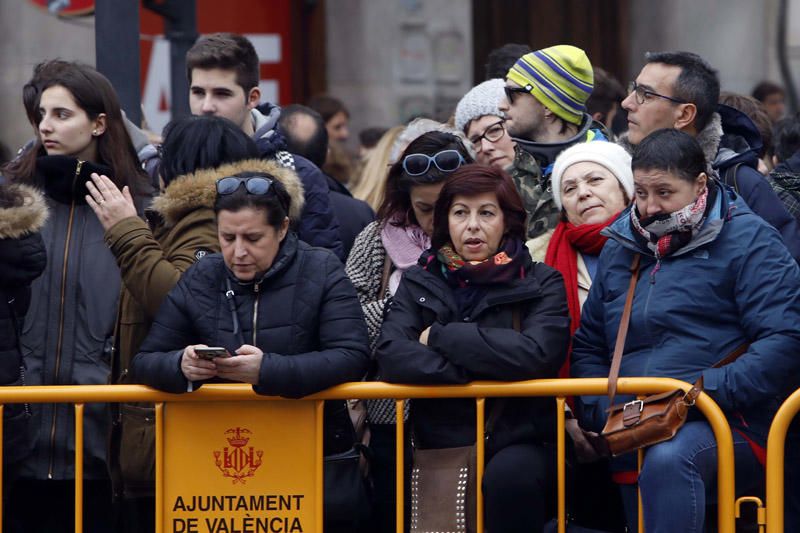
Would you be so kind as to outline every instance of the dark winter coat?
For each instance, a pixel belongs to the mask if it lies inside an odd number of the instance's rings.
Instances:
[[[280,107],[266,103],[251,111],[255,131],[254,138],[262,158],[275,160],[281,165],[295,170],[304,187],[306,200],[305,207],[296,227],[298,237],[313,246],[323,247],[332,251],[343,262],[347,259],[339,235],[338,222],[330,204],[328,184],[325,176],[316,165],[304,157],[285,151],[285,140],[275,127],[280,116]]]
[[[747,433],[763,445],[768,427],[782,399],[800,384],[800,272],[774,228],[755,215],[738,195],[726,188],[719,204],[720,217],[707,223],[679,255],[665,257],[655,273],[655,259],[649,251],[644,251],[632,235],[628,208],[604,233],[610,237],[602,252],[589,296],[582,310],[581,323],[573,341],[571,371],[573,377],[607,377],[630,277],[630,267],[634,253],[641,253],[641,276],[637,284],[619,376],[668,377],[693,382],[702,375],[706,391],[726,413],[733,428]],[[608,400],[606,396],[581,397],[583,428],[599,431],[604,425]],[[747,341],[750,345],[746,353],[733,363],[715,370],[710,367]]]
[[[0,196],[12,205],[0,209],[0,308],[0,385],[24,385],[23,359],[20,344],[20,335],[24,319],[30,303],[30,283],[44,272],[47,261],[45,247],[39,232],[46,221],[48,210],[43,196],[34,188],[23,185],[1,185]],[[4,407],[3,414],[4,425],[3,458],[6,465],[19,461],[30,452],[31,444],[27,439],[27,425],[30,413],[28,406],[21,404],[9,404]]]
[[[219,254],[207,256],[188,270],[165,300],[148,335],[132,365],[134,376],[138,381],[168,392],[186,392],[188,383],[178,364],[187,345],[202,343],[224,347],[232,354],[242,343],[238,332],[234,333],[233,319],[226,296],[227,282],[231,282],[239,325],[245,342],[264,350],[259,383],[252,388],[261,394],[299,398],[344,382],[361,380],[368,364],[366,329],[357,298],[340,262],[329,252],[309,246],[290,233],[286,237],[272,266],[257,283],[241,284],[233,278]],[[256,308],[258,312],[255,332],[253,322]]]
[[[414,266],[405,273],[387,314],[376,351],[381,377],[391,383],[431,385],[463,384],[476,380],[512,381],[555,377],[564,360],[569,340],[569,323],[563,279],[557,271],[541,263],[533,263],[526,254],[525,277],[506,284],[490,285],[469,316],[462,316],[452,289],[438,272],[439,264],[435,259],[428,267]],[[475,441],[475,402],[471,399],[413,400],[411,414],[415,441],[420,448],[439,448],[469,445]],[[548,398],[508,399],[492,433],[488,436],[489,454],[513,443],[536,441],[555,442],[555,414],[552,400]],[[513,330],[514,307],[520,309],[521,331]],[[430,325],[428,346],[419,343],[419,336]],[[498,402],[491,399],[486,407],[488,414]],[[419,263],[426,264],[425,253]]]
[[[31,304],[26,317],[21,341],[27,368],[26,385],[95,385],[108,383],[115,320],[120,288],[120,274],[113,256],[103,240],[104,231],[95,214],[84,200],[88,193],[85,184],[93,171],[111,176],[111,169],[65,156],[44,156],[37,159],[36,182],[42,185],[50,210],[50,216],[41,233],[49,259],[44,274],[32,284]],[[34,444],[33,456],[21,465],[19,475],[25,479],[72,479],[74,475],[74,407],[69,404],[31,404],[32,416],[29,437]],[[106,404],[86,404],[84,414],[84,475],[86,479],[107,479],[107,438],[111,415]]]
[[[328,184],[330,205],[339,225],[339,234],[346,258],[348,256],[356,238],[365,227],[375,220],[375,214],[371,207],[366,202],[354,198],[346,187],[336,180],[326,175],[326,179]]]
[[[780,162],[767,177],[767,180],[783,203],[787,210],[800,222],[800,152],[797,152],[784,161]]]

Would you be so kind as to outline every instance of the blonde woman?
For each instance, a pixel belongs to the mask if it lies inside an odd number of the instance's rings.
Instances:
[[[402,126],[395,126],[387,131],[381,138],[376,146],[370,154],[361,172],[351,187],[353,197],[368,203],[373,210],[377,211],[383,201],[385,186],[390,164],[394,162],[390,158],[391,151],[397,137],[406,128]]]

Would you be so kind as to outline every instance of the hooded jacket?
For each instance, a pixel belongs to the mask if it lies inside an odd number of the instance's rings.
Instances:
[[[46,263],[46,253],[42,239],[38,232],[43,228],[48,215],[48,209],[43,196],[33,187],[20,185],[1,185],[0,196],[11,201],[12,207],[0,208],[0,298],[0,385],[24,385],[24,365],[19,341],[23,322],[30,302],[30,283],[44,271]],[[17,462],[30,452],[30,443],[26,438],[29,406],[20,404],[8,404],[3,409],[4,427],[3,458],[6,464]]]
[[[105,240],[115,257],[122,273],[124,288],[121,297],[118,325],[117,351],[115,357],[114,382],[128,383],[129,364],[147,334],[158,310],[167,294],[177,283],[183,272],[203,256],[220,251],[213,205],[216,197],[215,182],[220,178],[247,171],[265,172],[277,178],[286,187],[291,199],[289,218],[296,221],[303,209],[304,199],[302,184],[293,171],[268,160],[246,160],[212,169],[205,169],[175,178],[146,212],[147,223],[137,217],[128,217],[106,231]]]
[[[423,267],[430,252],[425,252],[417,265],[406,271],[385,318],[376,351],[381,378],[392,383],[428,385],[464,384],[476,380],[512,381],[556,377],[565,356],[569,340],[569,324],[563,279],[557,271],[524,255],[526,276],[508,283],[485,286],[485,292],[468,317],[461,314],[453,290],[435,270],[441,264],[434,260],[432,268]],[[471,445],[475,439],[475,402],[471,399],[438,399],[434,400],[412,400],[411,415],[416,445],[422,448],[442,448]],[[507,445],[524,442],[555,442],[555,418],[551,400],[544,398],[525,398],[506,401],[492,434],[487,436],[490,455]],[[520,311],[520,331],[514,331],[513,316],[515,306]],[[430,326],[427,346],[419,342],[419,335]],[[490,400],[487,409],[489,414],[497,402]]]
[[[706,391],[725,412],[732,427],[764,445],[770,423],[782,400],[800,384],[800,330],[800,271],[774,229],[753,213],[737,193],[722,185],[706,224],[687,246],[672,255],[663,258],[657,271],[652,253],[642,248],[630,229],[630,206],[603,233],[610,237],[600,256],[597,273],[582,312],[581,323],[573,342],[571,372],[573,377],[607,377],[630,278],[630,267],[634,253],[641,254],[640,278],[635,288],[631,317],[619,376],[670,377],[692,383],[702,375]],[[606,420],[607,396],[581,397],[583,428],[599,432]],[[718,369],[710,367],[747,341],[748,351],[734,362]],[[631,398],[617,397],[618,404]]]

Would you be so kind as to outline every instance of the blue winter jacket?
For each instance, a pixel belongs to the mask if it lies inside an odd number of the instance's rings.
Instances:
[[[763,445],[772,419],[781,402],[800,383],[800,270],[773,227],[754,214],[734,191],[722,186],[703,229],[687,247],[664,259],[656,272],[653,254],[642,249],[632,234],[628,209],[605,231],[610,238],[601,254],[595,279],[582,312],[581,323],[573,342],[571,370],[573,377],[607,377],[630,277],[630,267],[634,253],[642,254],[640,276],[636,289],[619,376],[670,377],[693,383],[702,374],[706,391],[726,413],[732,425]],[[580,399],[579,411],[584,427],[598,432],[606,421],[607,396],[587,396]],[[746,353],[733,363],[718,369],[709,368],[744,342],[751,343]],[[615,403],[631,399],[618,396]]]

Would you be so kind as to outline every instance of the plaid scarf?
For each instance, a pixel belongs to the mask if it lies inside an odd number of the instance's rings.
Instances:
[[[709,206],[713,205],[716,188],[711,189],[707,186],[694,202],[672,213],[657,215],[642,219],[635,204],[630,211],[630,220],[635,233],[639,235],[656,258],[656,266],[651,274],[652,278],[660,268],[662,259],[674,253],[689,243],[702,227],[706,219]]]

